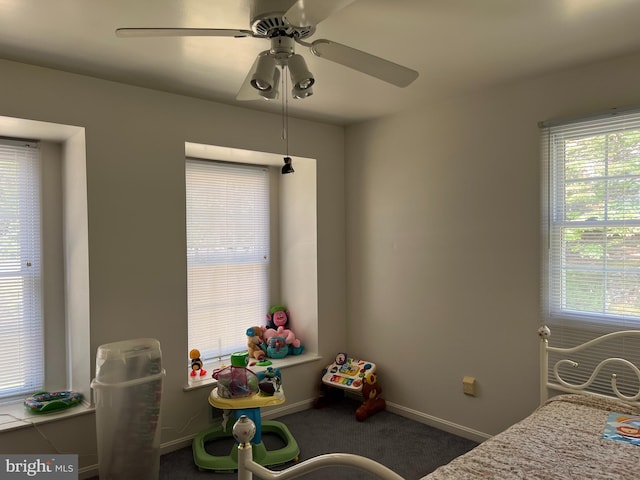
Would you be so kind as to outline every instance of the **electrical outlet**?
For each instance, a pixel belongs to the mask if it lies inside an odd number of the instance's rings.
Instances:
[[[476,379],[473,377],[464,376],[466,377],[463,377],[463,393],[467,395],[474,396],[476,396],[477,393],[476,388]]]

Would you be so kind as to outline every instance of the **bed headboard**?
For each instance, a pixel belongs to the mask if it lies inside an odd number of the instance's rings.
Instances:
[[[551,390],[569,393],[578,393],[608,397],[615,396],[625,402],[635,405],[640,406],[640,368],[630,360],[620,357],[610,357],[604,359],[594,366],[588,379],[581,383],[573,383],[562,377],[559,368],[569,366],[577,369],[579,363],[568,358],[571,354],[592,348],[601,343],[614,339],[624,338],[633,339],[640,339],[640,330],[628,330],[615,332],[603,335],[574,347],[568,348],[553,347],[549,346],[549,339],[551,332],[547,326],[543,325],[537,330],[541,340],[540,345],[540,404],[545,403]],[[594,382],[603,368],[615,366],[616,370],[610,374],[610,383],[612,395],[607,395],[592,392],[587,390]],[[621,392],[617,383],[617,379],[620,369],[623,369],[628,376],[629,371],[636,376],[638,381],[637,392],[629,394]],[[560,354],[562,358],[553,364],[553,379],[550,380],[549,371],[551,367],[549,360],[550,353]]]

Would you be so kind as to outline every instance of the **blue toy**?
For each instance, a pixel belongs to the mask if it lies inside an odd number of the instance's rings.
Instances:
[[[271,367],[267,367],[266,371],[258,372],[256,373],[259,383],[260,394],[264,396],[273,396],[275,393],[280,391],[281,385],[281,374],[280,369]]]
[[[284,358],[289,352],[289,348],[284,337],[280,336],[275,336],[268,339],[267,348],[267,356],[271,358]]]

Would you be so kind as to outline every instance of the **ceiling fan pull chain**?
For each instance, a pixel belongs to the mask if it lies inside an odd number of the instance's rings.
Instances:
[[[286,148],[286,156],[289,157],[289,146],[288,123],[288,78],[285,71],[283,74],[283,81],[284,85],[283,90],[283,94],[285,105],[285,116]],[[282,68],[284,69],[287,67],[285,66]]]
[[[285,67],[283,64],[282,68],[281,83],[281,88],[282,104],[281,108],[282,120],[282,132],[281,136],[282,140],[286,141],[288,136],[287,128],[286,115],[286,107],[285,103],[286,97],[285,83],[286,77]]]
[[[281,171],[282,175],[287,174],[294,173],[294,170],[292,166],[292,160],[289,156],[288,125],[288,97],[287,93],[288,85],[286,68],[288,64],[284,63],[281,65],[282,71],[281,89],[283,97],[282,98],[282,104],[283,138],[285,141],[285,149],[286,151],[284,159],[284,165]]]

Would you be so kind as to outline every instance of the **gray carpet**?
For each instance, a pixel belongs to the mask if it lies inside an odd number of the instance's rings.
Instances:
[[[337,452],[358,454],[372,459],[390,468],[407,480],[416,480],[474,447],[476,443],[385,411],[380,412],[361,422],[356,421],[355,410],[360,403],[346,398],[321,409],[312,409],[277,418],[287,426],[300,448],[299,462],[326,453]],[[160,480],[189,480],[194,479],[227,480],[236,479],[236,473],[220,473],[209,471],[200,471],[194,463],[191,446],[165,455],[161,457]],[[331,467],[321,469],[300,478],[307,480],[371,480],[372,475],[355,468]],[[227,455],[232,445],[231,439],[208,442],[205,449],[212,455]],[[262,439],[268,451],[284,446],[278,436],[264,434]]]

